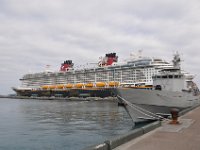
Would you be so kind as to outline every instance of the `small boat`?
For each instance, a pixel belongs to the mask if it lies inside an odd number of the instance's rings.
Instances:
[[[64,84],[59,84],[55,86],[57,87],[55,88],[59,89],[63,89],[65,87]]]
[[[56,85],[49,85],[49,89],[56,89]]]
[[[104,82],[96,82],[96,87],[105,87],[106,85],[106,83]]]
[[[77,88],[81,88],[84,87],[84,83],[79,83],[75,84],[76,89]]]
[[[40,87],[45,90],[48,89],[49,89],[49,85],[44,85]]]
[[[74,85],[69,83],[65,85],[65,88],[72,88],[73,86]]]
[[[94,86],[94,84],[92,83],[87,83],[86,82],[85,87],[89,87],[90,88]]]
[[[110,87],[114,87],[119,86],[119,82],[111,81],[112,82],[108,82],[108,84]]]

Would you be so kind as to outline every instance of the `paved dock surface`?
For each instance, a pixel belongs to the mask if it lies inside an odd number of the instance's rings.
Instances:
[[[181,124],[179,125],[171,125],[170,126],[169,121],[163,121],[162,126],[153,131],[150,132],[142,136],[132,140],[114,149],[115,150],[200,150],[200,107],[197,108],[189,112],[180,118],[179,119],[179,120]]]

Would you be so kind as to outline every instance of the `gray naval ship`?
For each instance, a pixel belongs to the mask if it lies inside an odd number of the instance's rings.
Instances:
[[[200,94],[199,90],[197,86],[193,81],[194,76],[185,72],[181,70],[180,63],[181,61],[179,53],[175,53],[173,61],[173,65],[163,68],[156,74],[152,76],[153,81],[151,85],[144,83],[140,82],[133,85],[122,85],[114,90],[120,102],[124,103],[126,109],[135,123],[143,122],[145,121],[161,119],[164,116],[170,115],[170,111],[174,108],[181,110],[198,105],[200,100]]]

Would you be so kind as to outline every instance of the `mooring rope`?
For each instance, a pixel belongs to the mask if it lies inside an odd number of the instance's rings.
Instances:
[[[122,96],[117,95],[118,98],[125,102],[125,104],[129,105],[129,106],[137,111],[142,114],[153,119],[159,120],[162,119],[167,119],[161,116],[151,112],[147,110],[133,104],[121,97]]]

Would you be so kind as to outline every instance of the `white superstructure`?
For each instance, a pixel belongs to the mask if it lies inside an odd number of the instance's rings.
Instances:
[[[103,59],[104,61],[99,63],[100,65],[95,68],[84,69],[74,70],[72,67],[64,71],[60,71],[54,72],[47,71],[39,73],[29,74],[24,75],[22,79],[20,79],[22,83],[21,87],[25,88],[29,88],[36,89],[42,88],[42,86],[54,85],[54,86],[64,84],[62,85],[70,84],[75,85],[80,83],[85,84],[92,83],[96,88],[97,83],[101,82],[105,83],[105,87],[108,87],[110,82],[116,82],[121,85],[128,86],[147,85],[153,85],[152,75],[153,76],[157,74],[164,68],[169,68],[173,67],[173,64],[158,58],[143,57],[140,53],[135,55],[131,54],[131,58],[127,62],[123,64],[114,64],[113,60],[117,61],[117,56],[113,52],[111,56],[106,54],[107,59]],[[86,88],[83,85],[82,88]],[[108,62],[106,64],[105,60]]]

